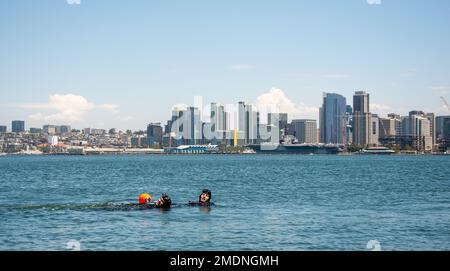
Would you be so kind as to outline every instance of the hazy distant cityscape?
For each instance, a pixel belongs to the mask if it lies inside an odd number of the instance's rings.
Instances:
[[[289,122],[288,113],[278,112],[267,112],[267,122],[263,124],[261,114],[255,106],[239,101],[236,113],[227,111],[225,106],[215,103],[210,103],[210,121],[203,121],[200,107],[173,107],[171,118],[163,125],[159,123],[148,123],[146,130],[132,131],[117,131],[114,127],[108,130],[93,128],[76,129],[68,125],[59,125],[47,124],[40,128],[27,128],[24,120],[12,120],[10,132],[5,125],[0,126],[0,149],[2,153],[40,154],[45,153],[72,154],[128,152],[135,153],[159,153],[177,150],[184,152],[217,152],[222,151],[241,152],[251,145],[268,143],[293,144],[331,144],[340,145],[345,152],[355,152],[372,147],[385,147],[396,152],[431,153],[442,153],[450,149],[450,108],[444,98],[441,99],[449,109],[449,116],[437,116],[432,112],[425,112],[413,109],[406,117],[393,113],[383,116],[370,113],[370,94],[363,91],[355,91],[353,98],[353,105],[348,105],[346,97],[335,93],[324,93],[322,105],[319,111],[319,122],[313,119],[293,119]],[[273,132],[273,128],[280,133],[276,136],[262,136],[262,131]]]

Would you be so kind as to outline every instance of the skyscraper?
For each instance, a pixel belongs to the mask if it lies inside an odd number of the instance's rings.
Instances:
[[[323,93],[323,102],[322,106],[320,110],[320,122],[321,142],[323,143],[346,144],[346,129],[347,125],[346,116],[346,98],[341,95],[333,93]]]
[[[152,146],[156,144],[162,145],[163,134],[163,131],[160,123],[150,123],[147,127],[147,138],[148,146]]]
[[[238,145],[243,145],[247,144],[247,142],[246,138],[248,134],[247,127],[248,129],[248,120],[246,111],[246,106],[245,102],[241,101],[238,104],[238,129],[237,133],[238,141]]]
[[[430,134],[432,138],[432,145],[434,146],[436,143],[436,121],[435,114],[433,113],[427,113],[423,116],[426,117],[430,122]]]
[[[25,122],[23,121],[16,120],[12,121],[12,132],[15,133],[24,132],[25,130]]]
[[[346,144],[352,144],[353,137],[352,133],[353,125],[353,109],[351,105],[347,105],[346,108]]]
[[[186,111],[186,114],[184,118],[183,126],[186,125],[184,129],[184,139],[191,145],[200,144],[202,140],[202,125],[201,121],[200,112],[198,108],[196,107],[188,107]]]
[[[272,131],[272,128],[277,129],[278,129],[279,133],[278,136],[281,141],[283,138],[283,136],[288,134],[289,125],[288,124],[288,114],[286,113],[268,113],[267,118],[268,128],[269,126],[270,131]]]
[[[296,120],[292,120],[291,127],[292,125],[292,133],[297,139],[299,143],[317,143],[317,124],[316,120],[304,119],[294,119]]]
[[[210,129],[212,133],[213,141],[219,143],[225,143],[226,132],[228,128],[228,115],[223,105],[219,105],[216,103],[211,103],[210,124]]]
[[[165,128],[165,132],[169,134],[169,140],[170,144],[172,142],[172,138],[174,138],[175,144],[175,145],[188,144],[185,139],[187,135],[187,131],[185,130],[186,128],[186,119],[185,121],[186,110],[184,107],[180,106],[175,106],[172,110],[172,114],[171,119],[167,121],[167,124]]]
[[[438,142],[444,139],[444,135],[445,135],[444,131],[446,120],[450,120],[450,116],[437,116],[436,119],[435,123],[435,127],[436,141]]]
[[[259,126],[258,119],[258,113],[256,109],[253,105],[247,104],[245,108],[246,116],[246,123],[247,125],[246,130],[246,134],[245,138],[246,140],[246,144],[256,144],[258,137],[258,124]]]
[[[6,133],[7,131],[7,126],[0,126],[0,133]]]
[[[353,144],[364,146],[369,145],[371,139],[370,134],[371,134],[370,130],[370,126],[371,117],[369,103],[369,94],[363,91],[356,91],[353,97],[353,127],[352,131],[353,139]]]
[[[450,149],[450,118],[445,118],[443,122],[443,143],[444,147],[446,150]]]
[[[372,145],[378,145],[379,143],[379,120],[378,115],[374,114],[371,114],[370,121],[370,137],[369,144]]]
[[[413,140],[413,145],[412,147],[419,151],[431,151],[433,147],[431,132],[431,122],[430,120],[423,111],[410,111],[409,114],[408,128],[409,136],[412,136]]]

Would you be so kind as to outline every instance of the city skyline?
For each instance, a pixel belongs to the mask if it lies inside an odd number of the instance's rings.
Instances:
[[[161,121],[148,120],[135,130],[130,127],[120,128],[116,125],[106,127],[94,126],[74,126],[68,121],[46,122],[36,125],[30,125],[27,120],[17,118],[9,120],[5,122],[0,122],[0,127],[6,127],[6,131],[13,132],[13,127],[17,122],[22,126],[21,131],[30,131],[30,129],[40,129],[45,130],[49,125],[53,129],[57,129],[61,127],[71,127],[78,130],[89,129],[101,129],[105,130],[114,129],[124,131],[130,130],[135,131],[144,131],[149,124],[157,124],[164,126],[174,120],[174,112],[196,110],[200,121],[203,123],[210,123],[213,111],[218,112],[219,107],[221,114],[225,114],[228,119],[227,124],[217,122],[218,125],[224,125],[230,130],[237,129],[242,131],[242,127],[239,126],[242,121],[239,117],[241,113],[239,108],[241,103],[246,106],[250,106],[250,111],[258,114],[258,123],[265,124],[270,124],[269,115],[275,113],[279,113],[286,114],[286,122],[292,122],[296,120],[315,120],[319,126],[326,124],[321,122],[322,116],[322,106],[314,109],[314,113],[310,114],[296,111],[296,108],[288,101],[284,100],[282,91],[278,89],[272,89],[271,92],[275,92],[276,99],[269,100],[274,96],[259,98],[256,103],[249,103],[245,101],[239,101],[234,104],[224,104],[216,101],[205,103],[202,97],[193,97],[194,102],[190,104],[177,104],[172,106],[165,119]],[[355,91],[351,97],[353,99],[346,101],[346,98],[339,93],[322,92],[322,98],[324,103],[328,97],[343,99],[338,116],[348,118],[345,111],[349,108],[354,111],[355,105],[360,102],[355,102],[355,97],[362,95],[360,94],[370,95],[365,91]],[[406,109],[405,113],[399,113],[399,111],[386,109],[380,114],[377,106],[367,101],[364,106],[368,106],[367,113],[378,117],[385,118],[394,116],[407,116],[414,112],[427,112],[419,108],[412,108]],[[441,116],[450,116],[450,107],[447,107],[447,101],[440,96],[445,112],[438,114],[434,112],[428,112],[436,117]],[[335,139],[328,141],[336,143],[347,141],[338,134],[343,128],[342,124],[338,124],[342,127],[333,131]],[[35,104],[30,106],[38,108],[45,106]],[[349,114],[354,116],[360,111],[356,111]],[[324,135],[317,136],[323,141]],[[317,116],[308,118],[307,115],[315,115]],[[330,118],[336,114],[333,112]],[[277,100],[278,96],[283,98]],[[172,113],[172,118],[169,117]]]
[[[293,118],[319,120],[318,114],[323,92],[340,94],[349,100],[356,90],[371,92],[371,112],[383,116],[393,112],[404,116],[411,110],[421,110],[441,115],[449,114],[439,96],[450,98],[450,38],[443,34],[450,23],[447,13],[450,3],[443,1],[369,1],[363,0],[331,2],[327,1],[298,1],[286,3],[244,1],[229,1],[212,5],[194,1],[171,4],[161,1],[125,3],[115,2],[81,1],[75,4],[61,1],[1,1],[0,6],[0,31],[2,35],[0,73],[0,125],[7,125],[9,129],[11,120],[18,119],[25,120],[29,127],[41,127],[46,124],[65,124],[80,128],[89,127],[142,130],[150,122],[165,122],[174,104],[192,104],[193,96],[203,96],[205,101],[232,104],[242,100],[256,105],[265,101],[278,101]]]

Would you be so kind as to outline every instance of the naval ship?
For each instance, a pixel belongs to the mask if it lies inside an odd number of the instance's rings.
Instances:
[[[291,154],[337,154],[343,152],[344,148],[344,145],[334,144],[328,144],[316,143],[312,144],[306,143],[299,144],[296,140],[288,140],[284,139],[279,143],[271,143],[251,144],[247,146],[258,153]]]

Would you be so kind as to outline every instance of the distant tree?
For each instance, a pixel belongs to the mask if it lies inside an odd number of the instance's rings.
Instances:
[[[363,146],[354,144],[349,145],[347,147],[347,151],[350,152],[358,152],[363,149]]]

